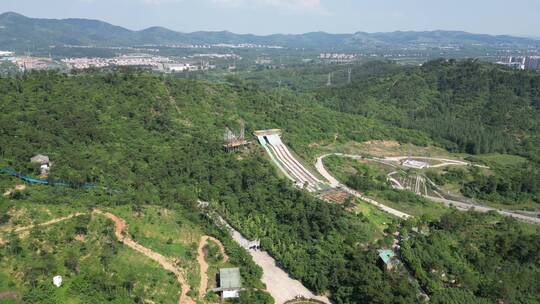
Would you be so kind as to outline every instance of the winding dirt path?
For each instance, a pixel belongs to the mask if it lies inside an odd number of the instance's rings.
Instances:
[[[63,217],[54,219],[43,223],[37,224],[16,228],[12,230],[10,230],[8,226],[2,229],[0,229],[0,232],[7,232],[12,231],[16,233],[22,232],[25,231],[30,230],[35,227],[38,226],[38,227],[51,225],[54,224],[64,221],[86,214],[87,213],[80,213],[79,212]]]
[[[96,209],[91,213],[106,217],[112,220],[115,225],[115,235],[117,239],[125,245],[155,261],[161,265],[166,270],[173,273],[176,277],[181,286],[182,290],[177,304],[195,304],[195,301],[187,295],[188,291],[190,290],[190,286],[185,277],[184,271],[164,256],[145,247],[132,240],[127,233],[127,223],[121,218],[111,213]],[[78,212],[64,217],[58,218],[42,223],[16,228],[12,230],[7,227],[0,230],[0,232],[6,232],[11,231],[18,233],[26,231],[38,226],[38,227],[51,225],[87,214]],[[228,258],[225,254],[223,246],[219,240],[210,237],[206,237],[205,242],[210,239],[217,243],[224,256],[226,261]],[[204,253],[203,255],[203,262],[204,260]]]
[[[182,290],[177,304],[195,304],[194,300],[190,298],[187,294],[190,289],[190,286],[185,277],[185,275],[182,269],[178,267],[166,257],[143,246],[132,240],[128,235],[126,231],[127,225],[124,220],[111,213],[98,210],[94,210],[93,213],[104,216],[112,220],[115,224],[115,235],[119,241],[136,251],[141,253],[160,264],[164,269],[175,274],[177,280],[181,285]]]
[[[213,237],[204,235],[206,236],[202,236],[199,242],[197,260],[200,267],[200,276],[199,295],[199,299],[203,299],[206,293],[208,281],[208,277],[207,273],[209,266],[205,259],[204,246],[208,241],[212,241],[217,244],[223,257],[223,262],[228,261],[228,257],[225,252],[225,249],[222,243],[217,239]]]

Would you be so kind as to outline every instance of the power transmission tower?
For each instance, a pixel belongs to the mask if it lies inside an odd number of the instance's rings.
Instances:
[[[351,69],[349,66],[347,73],[348,71],[348,78],[347,83],[350,84],[351,82],[352,67]]]
[[[331,86],[332,84],[332,75],[331,71],[328,75],[327,86]]]

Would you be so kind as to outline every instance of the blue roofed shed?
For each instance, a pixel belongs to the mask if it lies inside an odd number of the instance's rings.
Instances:
[[[400,262],[395,255],[394,251],[385,249],[381,250],[378,250],[378,254],[379,258],[382,262],[387,270],[391,270],[395,268]]]

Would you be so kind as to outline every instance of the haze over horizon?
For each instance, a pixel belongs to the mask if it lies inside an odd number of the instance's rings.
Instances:
[[[454,30],[485,34],[539,37],[540,19],[536,16],[540,9],[540,2],[531,0],[517,0],[512,3],[512,11],[522,8],[518,13],[509,14],[508,2],[500,0],[489,1],[485,0],[471,1],[459,0],[441,3],[427,0],[413,0],[406,3],[391,0],[369,1],[340,0],[336,1],[324,0],[122,0],[53,0],[45,2],[36,0],[3,0],[0,6],[0,12],[11,11],[35,18],[52,18],[56,19],[73,18],[97,19],[134,30],[139,30],[154,26],[161,26],[181,32],[205,31],[229,31],[242,34],[249,33],[261,35],[280,33],[293,34],[320,31],[335,33],[409,31]]]

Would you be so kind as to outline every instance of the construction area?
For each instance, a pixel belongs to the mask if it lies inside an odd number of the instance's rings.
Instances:
[[[226,152],[235,152],[240,150],[246,147],[249,143],[245,138],[245,126],[243,121],[239,124],[241,124],[240,132],[238,135],[233,132],[230,128],[226,127],[225,129],[224,138],[224,142],[223,147]]]

